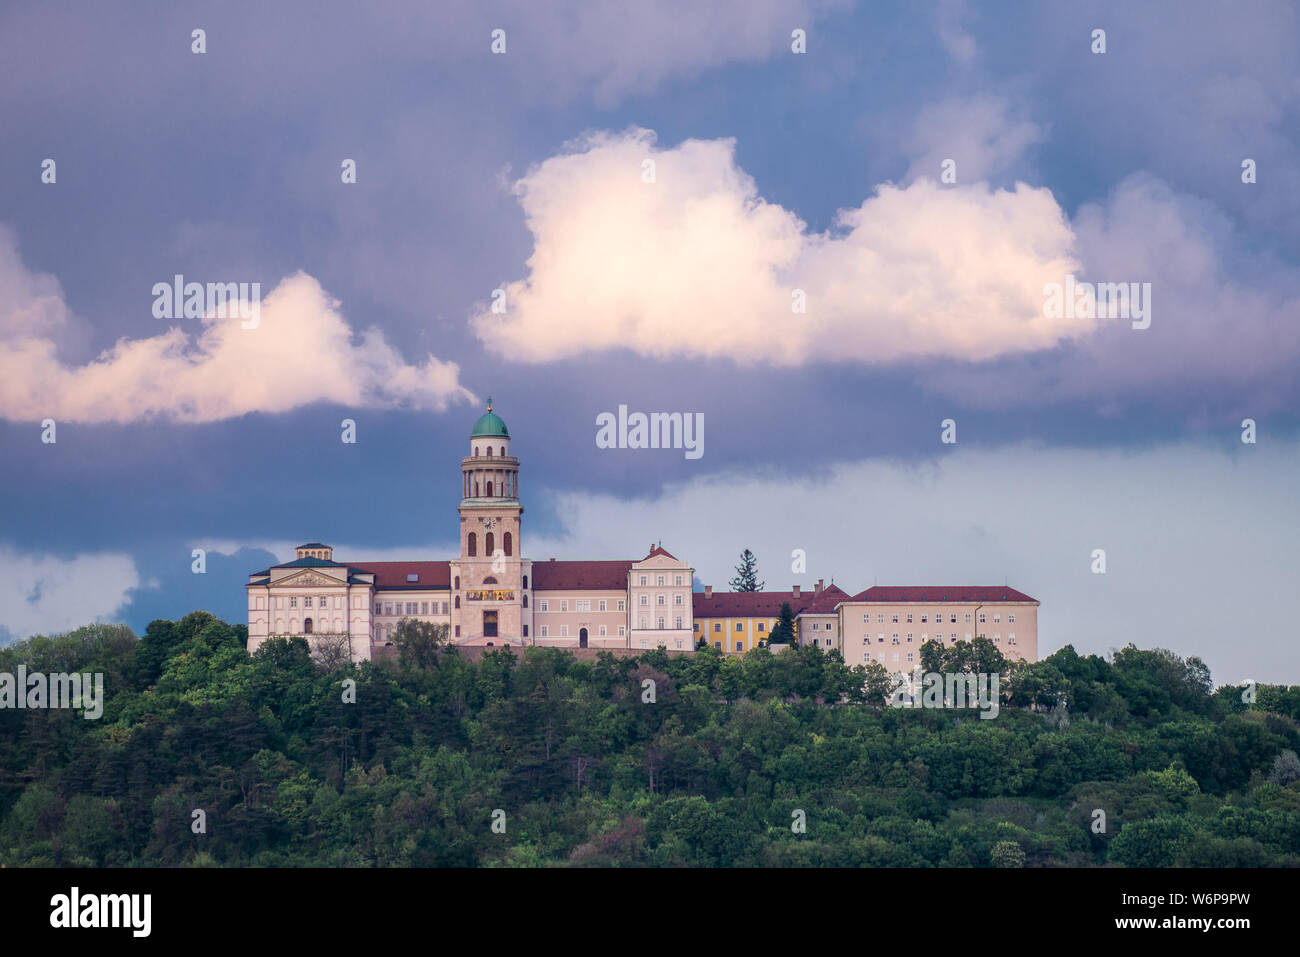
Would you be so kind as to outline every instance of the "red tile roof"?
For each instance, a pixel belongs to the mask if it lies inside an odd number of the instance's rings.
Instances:
[[[628,574],[633,563],[629,561],[535,561],[532,566],[533,576],[531,584],[534,591],[551,590],[615,590],[626,591],[628,586]]]
[[[783,602],[789,602],[795,616],[821,598],[811,590],[801,589],[800,595],[796,597],[792,591],[732,592],[714,592],[711,597],[706,597],[703,592],[693,592],[693,613],[696,618],[765,616],[774,617],[779,616]],[[823,589],[822,596],[826,596],[832,610],[835,602],[848,600],[849,596],[835,585]]]
[[[643,561],[656,556],[663,556],[674,560],[678,560],[672,554],[668,552],[660,546],[653,546]]]
[[[382,561],[350,563],[354,569],[375,573],[375,584],[377,589],[450,589],[450,563],[446,561]],[[407,576],[412,574],[418,575],[418,581],[412,582],[407,580]]]
[[[849,600],[850,596],[836,585],[833,584],[827,587],[799,612],[803,614],[834,614],[837,605],[841,602]]]
[[[1026,602],[1039,603],[1035,599],[1009,586],[874,586],[853,597],[852,601],[899,603],[930,602]]]

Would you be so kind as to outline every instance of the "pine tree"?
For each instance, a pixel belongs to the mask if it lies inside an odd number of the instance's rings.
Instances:
[[[769,637],[769,644],[786,644],[793,643],[795,635],[794,616],[791,604],[783,601],[780,611],[778,620],[774,624]]]
[[[732,590],[738,592],[750,592],[761,591],[766,583],[757,581],[756,572],[756,557],[748,548],[742,552],[740,562],[736,567],[737,577],[733,578],[729,583]]]

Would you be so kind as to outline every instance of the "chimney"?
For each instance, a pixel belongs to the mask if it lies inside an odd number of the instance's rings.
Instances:
[[[797,583],[792,587],[793,598],[798,599],[800,596],[800,587]]]
[[[824,579],[818,579],[815,588],[815,594],[819,594],[822,592]]]
[[[704,596],[706,599],[710,599],[712,595],[712,585],[704,585]]]

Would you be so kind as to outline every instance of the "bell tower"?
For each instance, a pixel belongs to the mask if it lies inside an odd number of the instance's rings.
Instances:
[[[458,509],[460,517],[460,557],[452,566],[453,582],[452,641],[517,645],[522,642],[522,603],[521,520],[523,511],[518,498],[518,459],[510,455],[510,436],[504,421],[494,413],[490,397],[486,412],[477,420],[471,433],[469,452],[462,460],[462,499]]]

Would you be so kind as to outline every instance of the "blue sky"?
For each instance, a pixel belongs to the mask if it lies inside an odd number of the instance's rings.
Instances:
[[[1296,591],[1297,370],[1300,352],[1300,19],[1290,3],[864,4],[771,0],[741,4],[387,3],[361,16],[348,4],[7,5],[0,18],[0,494],[0,635],[13,638],[102,618],[143,625],[201,607],[241,621],[244,577],[301,540],[331,541],[344,559],[445,558],[454,550],[459,455],[485,396],[493,395],[523,463],[524,553],[534,558],[638,558],[653,539],[694,564],[700,579],[722,587],[745,546],[771,586],[831,578],[851,592],[873,584],[1008,582],[1042,600],[1041,647],[1103,652],[1131,641],[1204,656],[1219,680],[1300,681],[1287,601]],[[261,282],[264,325],[247,333],[199,319],[155,319],[151,288],[179,273],[191,280]],[[1151,282],[1151,328],[1116,320],[1052,324],[1037,313],[1044,279]],[[705,455],[596,448],[595,417],[619,407],[704,414]],[[190,574],[191,548],[208,548],[207,574]],[[338,441],[342,418],[358,422],[357,445]],[[790,314],[789,291],[807,291],[808,313]],[[495,288],[508,292],[504,318],[487,310]],[[957,420],[957,444],[939,442],[944,418]],[[807,574],[789,571],[794,548],[808,552]],[[1107,574],[1091,573],[1093,549],[1107,549]],[[357,183],[340,182],[342,159],[357,161]],[[57,443],[40,442],[42,419],[57,421]],[[1258,442],[1241,443],[1242,419],[1257,421]],[[191,53],[193,28],[206,30],[206,54]],[[495,28],[506,30],[506,54],[489,52]],[[956,161],[956,183],[939,182],[943,159]],[[807,31],[807,53],[791,52],[793,29]],[[41,183],[43,159],[56,160],[57,182]],[[1241,182],[1244,158],[1256,161],[1257,183]]]

